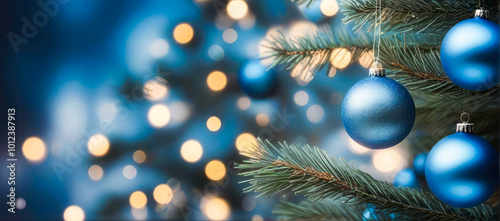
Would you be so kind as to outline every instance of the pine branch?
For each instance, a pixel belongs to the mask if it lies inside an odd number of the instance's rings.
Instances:
[[[406,0],[388,0],[386,1],[381,1],[383,11],[382,22],[382,32],[390,32],[388,31],[407,33],[417,33],[426,32],[426,34],[443,37],[447,30],[460,21],[473,17],[475,9],[478,9],[478,0],[414,0],[410,1]],[[368,24],[369,31],[373,30],[376,12],[376,4],[377,0],[342,0],[341,5],[343,7],[342,11],[345,17],[343,20],[344,23],[354,22],[354,30],[358,31],[364,26]],[[498,1],[494,0],[483,1],[482,7],[489,10],[495,21],[498,16]]]
[[[344,32],[340,31],[337,42],[329,26],[321,27],[316,33],[302,37],[294,38],[295,37],[288,38],[281,32],[277,35],[268,37],[262,45],[268,50],[261,58],[266,59],[271,58],[273,61],[269,68],[277,66],[285,67],[286,70],[294,69],[296,77],[312,77],[325,66],[331,66],[330,60],[338,59],[342,60],[342,56],[346,54],[334,53],[335,49],[344,48],[350,52],[352,57],[349,64],[356,62],[363,52],[371,50],[371,42],[365,38],[361,38],[357,40],[352,39],[349,35]]]
[[[283,201],[273,210],[273,214],[277,214],[280,220],[300,219],[317,220],[359,220],[362,216],[364,209],[357,208],[341,203],[337,201],[329,200],[322,200],[313,202],[308,200],[304,200],[296,204],[291,202]]]
[[[309,7],[317,1],[315,0],[291,0],[291,2],[296,4],[299,5],[307,5],[305,6]]]
[[[466,209],[454,208],[447,205],[438,200],[432,193],[404,187],[396,187],[389,183],[372,178],[369,174],[363,172],[341,159],[340,160],[328,155],[321,149],[306,145],[301,148],[296,145],[289,145],[280,143],[278,148],[269,142],[258,139],[257,144],[242,154],[250,158],[236,167],[245,171],[239,174],[250,178],[244,182],[250,183],[249,187],[245,188],[243,192],[261,192],[261,195],[270,196],[284,190],[291,190],[296,194],[303,194],[311,200],[346,198],[346,203],[360,204],[369,203],[373,205],[382,213],[386,214],[397,213],[410,219],[419,220],[468,220],[472,219],[489,220],[495,219],[495,211],[490,207],[484,204],[476,207]]]

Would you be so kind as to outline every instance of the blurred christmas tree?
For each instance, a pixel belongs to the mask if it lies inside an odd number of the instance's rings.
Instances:
[[[429,151],[435,143],[425,143],[426,137],[442,138],[451,133],[457,118],[465,107],[471,113],[476,127],[475,133],[483,137],[496,147],[498,146],[499,122],[499,84],[487,90],[475,91],[465,90],[452,82],[443,69],[440,58],[441,42],[451,27],[463,20],[473,17],[475,10],[480,7],[490,11],[490,19],[497,23],[499,2],[494,0],[479,2],[471,0],[452,1],[448,0],[417,1],[387,0],[380,3],[376,0],[343,0],[341,4],[345,18],[343,23],[354,23],[354,31],[360,31],[365,26],[370,32],[381,26],[380,37],[380,62],[387,70],[388,76],[405,86],[411,94],[416,104],[415,130],[423,131],[422,137],[410,145],[415,153]],[[254,147],[241,153],[249,158],[237,167],[245,171],[240,174],[250,178],[246,181],[251,185],[244,192],[260,192],[267,197],[278,194],[285,190],[292,190],[295,194],[307,196],[308,200],[298,203],[284,202],[273,211],[282,218],[289,219],[350,220],[363,217],[364,220],[402,219],[419,220],[494,220],[498,218],[498,192],[483,204],[469,208],[456,208],[442,202],[431,193],[417,188],[401,187],[374,179],[368,174],[343,161],[327,155],[324,151],[314,147],[283,143],[276,145],[259,139]],[[271,60],[270,67],[283,67],[288,70],[292,70],[298,78],[309,78],[324,68],[332,69],[336,68],[343,69],[348,65],[334,66],[349,56],[353,59],[346,59],[350,64],[360,59],[369,65],[373,62],[374,47],[368,37],[359,36],[351,37],[346,30],[332,31],[327,27],[302,36],[288,36],[282,33],[267,37],[265,45],[268,50],[262,56],[267,60]],[[312,6],[316,0],[291,0],[300,5]],[[380,23],[373,22],[380,15]]]

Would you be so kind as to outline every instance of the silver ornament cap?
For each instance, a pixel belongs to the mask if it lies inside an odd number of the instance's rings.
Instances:
[[[475,12],[475,17],[478,17],[488,19],[490,16],[490,14],[488,10],[481,9],[477,9]]]
[[[386,72],[384,68],[378,67],[374,68],[370,68],[369,71],[369,76],[373,76],[384,77],[386,76]]]
[[[473,133],[473,128],[474,124],[472,123],[458,123],[456,128],[456,132],[467,133]]]

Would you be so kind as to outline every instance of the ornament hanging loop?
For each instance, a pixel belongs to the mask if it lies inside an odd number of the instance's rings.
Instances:
[[[464,112],[463,112],[460,117],[462,121],[462,123],[458,123],[456,126],[456,132],[467,133],[473,133],[473,128],[474,124],[473,123],[469,123],[470,117],[468,113]]]
[[[470,119],[470,117],[468,113],[467,112],[463,112],[460,117],[460,118],[463,124],[464,123],[468,123]],[[464,116],[466,119],[467,120],[464,120]]]

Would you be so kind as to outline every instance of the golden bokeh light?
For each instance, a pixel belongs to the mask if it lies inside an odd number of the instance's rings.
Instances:
[[[160,104],[156,104],[149,109],[148,114],[148,119],[151,125],[154,127],[158,128],[166,126],[170,120],[171,116],[170,111],[166,105]]]
[[[395,151],[391,149],[388,149],[384,150],[379,150],[374,153],[372,159],[374,165],[376,169],[380,171],[385,173],[390,172],[392,172],[398,169],[398,168],[402,162],[402,158],[400,154],[399,154]]]
[[[351,152],[355,153],[356,154],[363,154],[368,153],[371,149],[365,147],[359,144],[353,140],[349,137],[349,145]]]
[[[259,126],[264,127],[268,125],[270,120],[268,115],[264,113],[261,113],[256,116],[256,121]]]
[[[228,4],[226,10],[229,16],[234,19],[241,19],[245,17],[246,14],[247,16],[248,10],[248,6],[246,2],[242,0],[231,0]]]
[[[180,43],[181,44],[186,44],[190,42],[193,38],[194,34],[194,31],[190,24],[186,23],[182,23],[178,25],[177,25],[174,30],[173,32],[173,36],[176,42]]]
[[[207,78],[207,84],[210,89],[211,90],[217,92],[223,90],[226,86],[227,82],[227,78],[225,74],[223,72],[219,71],[214,71],[210,73]]]
[[[181,155],[184,160],[190,163],[194,163],[198,161],[202,157],[203,151],[202,145],[196,140],[192,139],[185,142],[184,143],[181,147]]]
[[[203,213],[211,220],[224,220],[228,218],[230,214],[230,208],[228,203],[223,199],[216,197],[208,199],[204,203],[202,207]]]
[[[103,169],[98,165],[94,165],[90,167],[88,171],[88,174],[91,179],[96,181],[101,179],[103,175]]]
[[[332,67],[331,67],[328,73],[328,77],[334,77],[335,76],[337,71],[336,68]]]
[[[89,152],[94,156],[99,157],[103,156],[108,152],[110,145],[110,144],[107,138],[102,134],[95,134],[89,138],[87,145]]]
[[[214,181],[218,181],[225,177],[226,173],[226,169],[224,164],[220,161],[218,160],[212,160],[206,165],[205,170],[206,175],[209,179]]]
[[[241,97],[237,100],[237,105],[240,110],[245,110],[249,108],[251,104],[251,102],[249,98],[245,96]]]
[[[227,43],[231,44],[235,42],[236,41],[238,36],[237,32],[233,29],[229,28],[230,29],[226,29],[223,33],[223,40]]]
[[[73,205],[66,208],[63,214],[63,217],[65,221],[83,221],[85,218],[85,214],[82,208],[78,206]]]
[[[339,69],[343,69],[347,67],[351,61],[352,55],[346,48],[337,48],[333,50],[330,58],[331,64],[335,67]]]
[[[320,5],[320,9],[322,13],[326,16],[330,16],[329,17],[333,16],[338,12],[339,8],[338,4],[336,0],[323,0]]]
[[[207,120],[206,125],[209,130],[214,132],[219,130],[221,126],[221,122],[219,118],[215,116],[212,116]]]
[[[363,67],[366,68],[370,68],[372,65],[374,61],[373,59],[374,57],[373,49],[369,51],[363,52],[358,60],[359,64]]]
[[[241,134],[236,138],[235,144],[237,148],[241,153],[241,151],[245,151],[247,150],[253,146],[256,140],[256,137],[249,133],[246,132]]]
[[[142,163],[146,160],[146,156],[145,152],[141,150],[138,150],[133,153],[133,158],[136,163]]]
[[[141,191],[136,191],[132,193],[129,198],[130,205],[134,208],[138,208],[136,209],[143,208],[147,203],[147,198],[145,194]]]
[[[160,100],[168,96],[168,89],[166,84],[166,80],[162,78],[156,78],[146,82],[143,89],[145,97],[149,100],[154,101]]]
[[[172,199],[174,194],[170,186],[166,184],[161,184],[157,186],[156,186],[153,192],[153,196],[155,200],[157,203],[165,205],[169,203]]]
[[[36,137],[31,137],[27,139],[26,140],[22,146],[22,152],[26,159],[31,162],[37,163],[41,162],[46,158],[47,154],[47,149],[45,144],[40,138]]]
[[[255,214],[257,215],[253,215],[251,221],[264,221],[263,217],[259,215]]]

